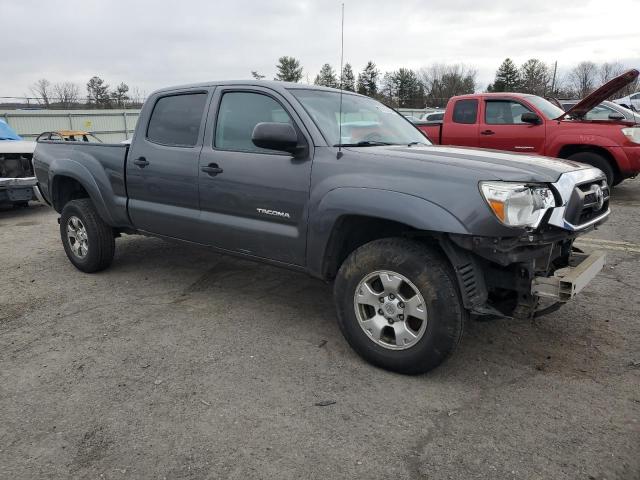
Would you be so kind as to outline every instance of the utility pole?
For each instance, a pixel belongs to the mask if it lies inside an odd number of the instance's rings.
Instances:
[[[557,59],[554,63],[554,68],[552,81],[551,88],[551,95],[554,96],[555,96],[555,87],[557,68]]]

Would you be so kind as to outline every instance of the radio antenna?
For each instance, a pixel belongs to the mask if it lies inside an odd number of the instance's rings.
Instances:
[[[340,66],[340,95],[339,118],[338,117],[339,125],[339,139],[338,146],[337,159],[340,159],[342,156],[342,116],[343,94],[343,79],[344,71],[343,64],[344,42],[344,3],[342,3],[341,8],[341,43]]]

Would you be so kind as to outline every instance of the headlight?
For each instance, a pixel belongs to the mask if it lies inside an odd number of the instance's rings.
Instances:
[[[629,128],[624,128],[623,127],[622,132],[629,140],[629,141],[640,144],[640,128],[636,127],[627,127]]]
[[[482,194],[497,218],[505,225],[516,227],[537,227],[548,209],[555,206],[554,196],[550,188],[543,186],[530,185],[502,182],[481,182],[480,187]]]

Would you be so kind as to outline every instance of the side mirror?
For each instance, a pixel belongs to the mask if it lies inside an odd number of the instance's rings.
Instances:
[[[292,125],[287,123],[267,122],[262,122],[255,125],[252,135],[252,143],[258,147],[272,150],[288,152],[294,154],[300,152],[302,148],[298,144],[298,136],[296,131]]]
[[[617,112],[613,112],[608,115],[608,119],[611,120],[624,120],[625,118],[626,117],[622,114]]]
[[[521,115],[521,120],[523,123],[527,123],[535,125],[542,123],[541,119],[540,118],[536,113],[530,112],[526,112]]]

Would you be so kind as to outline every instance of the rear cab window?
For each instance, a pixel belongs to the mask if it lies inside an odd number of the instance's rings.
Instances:
[[[194,147],[197,143],[208,93],[202,92],[195,93],[184,93],[160,97],[156,102],[147,128],[147,139],[151,142],[167,146],[186,147]]]
[[[475,124],[477,120],[478,104],[478,99],[460,99],[462,100],[457,100],[454,106],[453,115],[452,119],[454,123],[467,124]]]

